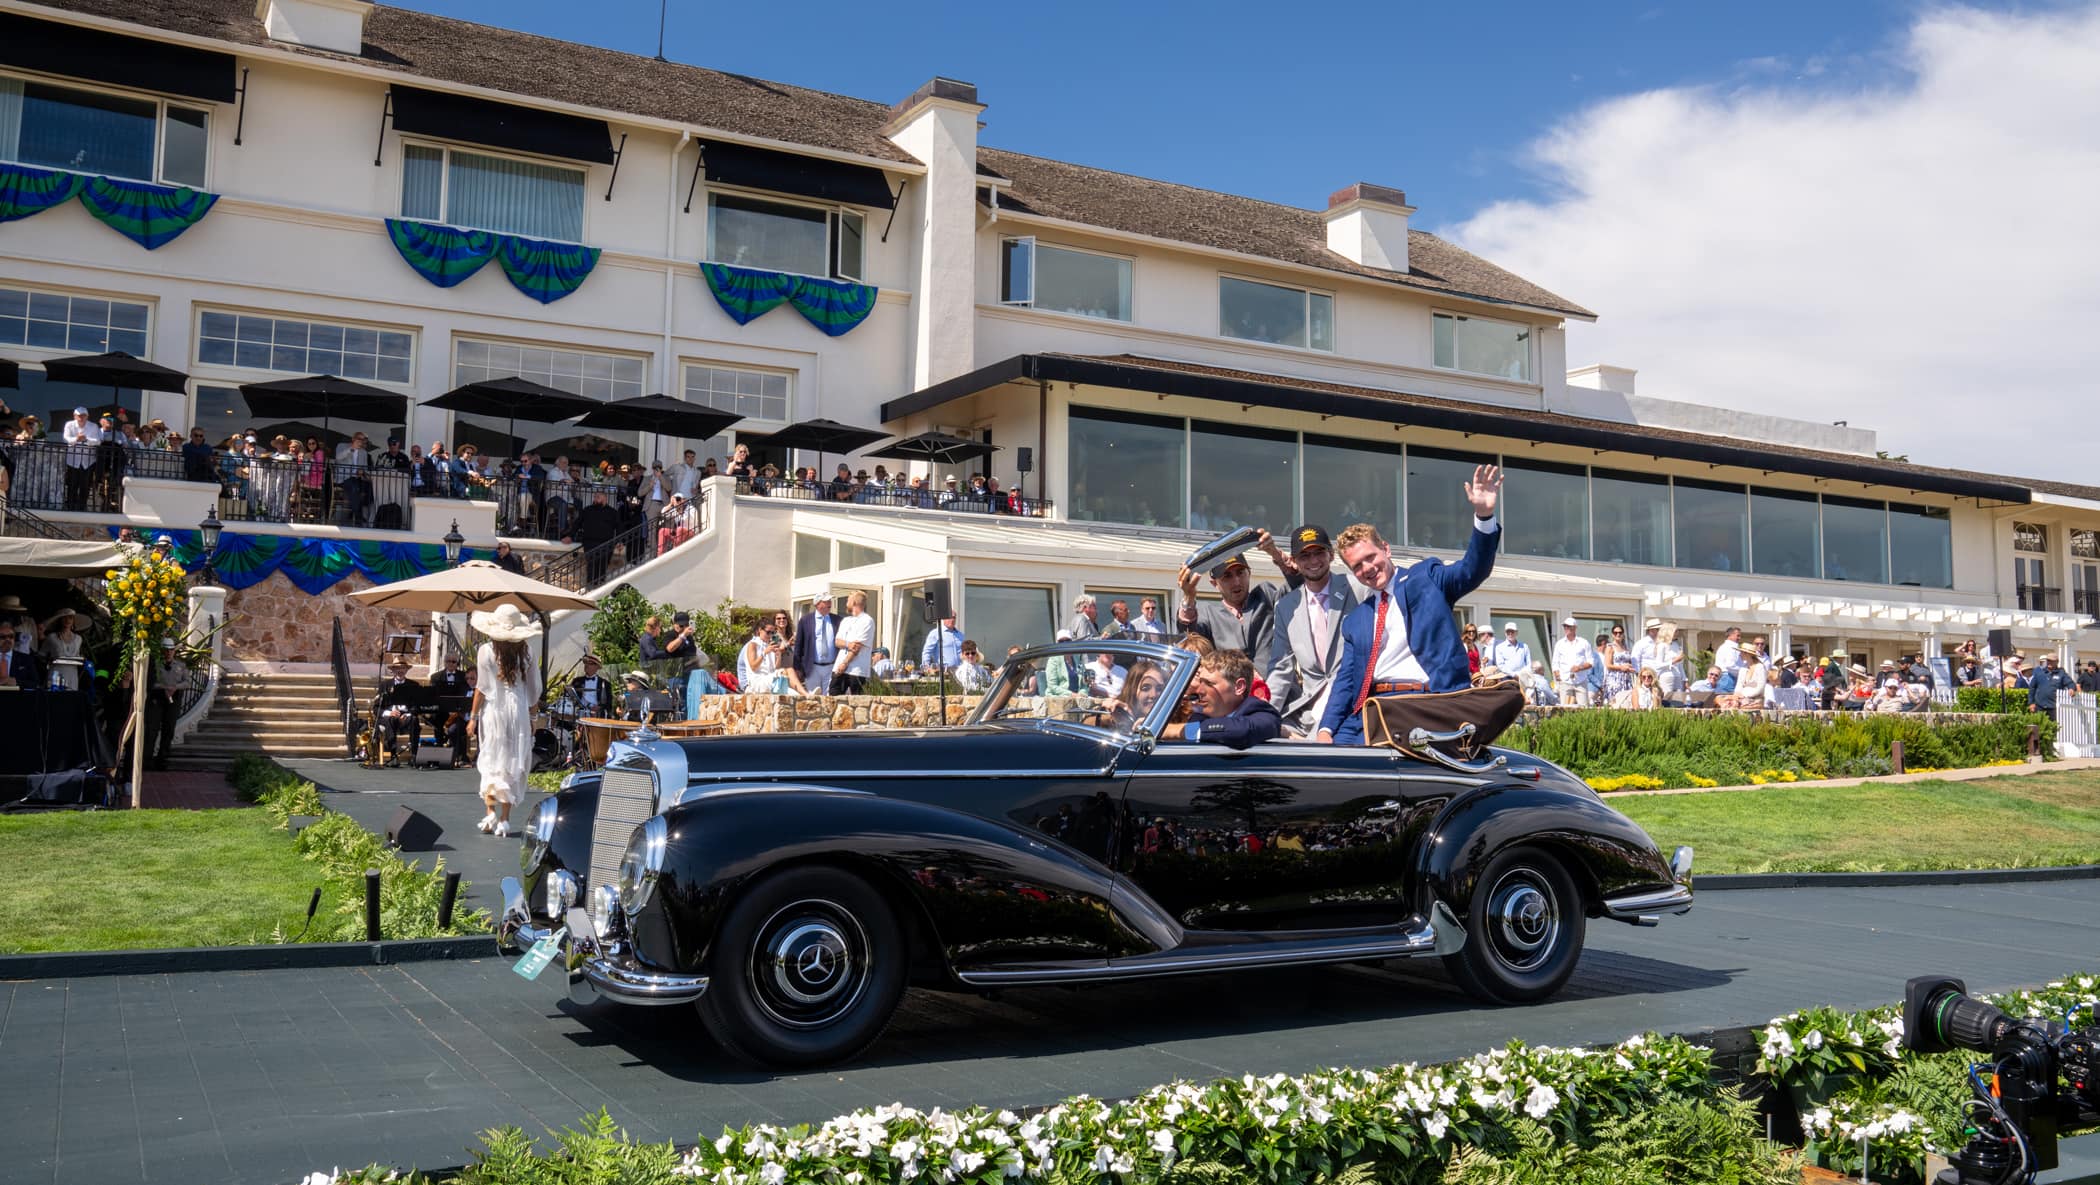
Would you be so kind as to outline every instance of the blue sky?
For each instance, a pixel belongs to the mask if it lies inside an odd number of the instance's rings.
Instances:
[[[1402,187],[1430,226],[1459,221],[1496,199],[1538,195],[1538,180],[1523,166],[1525,145],[1570,112],[1609,96],[1670,86],[1854,86],[1878,76],[1888,42],[1919,6],[1878,0],[1763,0],[1759,4],[1343,4],[1071,2],[1041,5],[780,3],[694,4],[670,0],[665,54],[674,60],[883,101],[897,100],[937,72],[975,82],[987,104],[987,144],[1304,206],[1321,206],[1328,191],[1360,179]],[[407,0],[407,7],[645,54],[655,52],[657,0]]]

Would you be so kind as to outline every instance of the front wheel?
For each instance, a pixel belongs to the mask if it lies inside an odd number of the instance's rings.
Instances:
[[[1459,952],[1445,957],[1444,964],[1456,980],[1472,994],[1498,1003],[1523,1003],[1547,998],[1564,985],[1575,969],[1584,941],[1585,919],[1582,897],[1562,861],[1534,847],[1515,847],[1496,854],[1480,876],[1467,913],[1467,940]]]
[[[889,905],[873,887],[854,875],[832,868],[808,867],[789,870],[761,879],[730,908],[717,934],[708,962],[711,983],[697,1005],[706,1026],[721,1046],[744,1061],[773,1066],[811,1066],[843,1061],[862,1051],[880,1035],[897,1006],[905,984],[908,959],[904,936]]]

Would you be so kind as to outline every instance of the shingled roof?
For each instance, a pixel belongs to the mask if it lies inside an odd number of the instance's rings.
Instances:
[[[1586,318],[1596,314],[1425,231],[1409,230],[1409,272],[1403,273],[1360,265],[1328,249],[1322,212],[986,147],[979,150],[979,163],[1012,180],[1012,188],[999,193],[999,208],[1307,266],[1408,287],[1505,304],[1529,306]]]

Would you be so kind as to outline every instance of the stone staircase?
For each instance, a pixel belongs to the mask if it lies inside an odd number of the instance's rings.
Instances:
[[[273,673],[225,672],[211,710],[195,730],[170,752],[171,769],[224,769],[241,753],[258,752],[276,758],[299,757],[341,758],[346,755],[332,674],[324,671],[313,673]]]

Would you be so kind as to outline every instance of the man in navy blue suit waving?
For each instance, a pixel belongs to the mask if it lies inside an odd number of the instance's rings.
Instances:
[[[1492,571],[1501,531],[1495,515],[1503,475],[1497,466],[1480,465],[1464,490],[1477,518],[1465,555],[1453,565],[1431,557],[1399,572],[1392,562],[1391,548],[1373,525],[1360,523],[1344,529],[1336,539],[1338,553],[1369,594],[1343,621],[1343,653],[1317,735],[1320,742],[1362,744],[1361,704],[1371,696],[1453,692],[1470,687],[1470,667],[1453,622],[1452,605],[1483,582]]]

